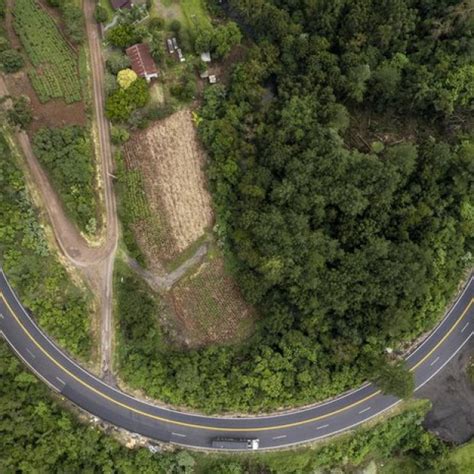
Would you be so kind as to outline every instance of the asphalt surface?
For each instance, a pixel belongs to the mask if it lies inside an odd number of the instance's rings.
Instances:
[[[14,351],[33,372],[53,389],[86,411],[112,424],[156,440],[197,448],[210,449],[211,440],[216,437],[259,438],[261,449],[278,448],[318,439],[348,430],[384,412],[399,402],[395,397],[381,394],[379,390],[371,384],[366,384],[327,402],[308,407],[274,415],[247,417],[213,417],[178,411],[156,406],[137,399],[110,386],[81,367],[57,347],[36,324],[17,298],[4,274],[0,271],[0,331]],[[408,367],[414,372],[417,390],[434,377],[462,348],[474,334],[474,278],[471,278],[456,302],[436,329],[407,358]]]

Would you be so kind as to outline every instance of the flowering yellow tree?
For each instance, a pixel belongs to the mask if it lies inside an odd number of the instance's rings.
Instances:
[[[117,77],[117,82],[122,89],[127,89],[137,78],[138,77],[136,73],[132,70],[127,68],[122,70],[118,72]]]

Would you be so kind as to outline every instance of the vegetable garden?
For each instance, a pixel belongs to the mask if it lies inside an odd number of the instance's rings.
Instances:
[[[65,41],[52,18],[33,0],[17,0],[13,11],[14,19],[14,27],[34,68],[29,71],[29,77],[40,101],[44,103],[49,100],[63,98],[66,103],[73,103],[81,100],[81,86],[78,74],[77,59],[74,53]]]

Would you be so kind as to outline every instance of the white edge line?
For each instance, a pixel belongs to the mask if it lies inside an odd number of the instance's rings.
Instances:
[[[26,348],[26,350],[34,360],[36,357],[30,349]]]
[[[66,353],[41,329],[33,318],[27,313],[26,309],[19,300],[14,290],[11,286],[4,272],[0,271],[3,275],[5,281],[16,301],[26,317],[43,337],[47,340],[56,352],[60,353],[65,359],[76,367],[84,374],[90,377],[103,386],[121,395],[140,403],[158,410],[162,410],[169,413],[174,413],[179,415],[186,414],[190,416],[218,420],[263,420],[283,417],[297,413],[305,413],[341,400],[362,390],[372,385],[369,381],[359,387],[350,390],[325,402],[318,403],[300,410],[296,409],[271,415],[259,415],[246,417],[226,416],[209,416],[202,414],[190,412],[185,412],[154,404],[142,399],[136,398],[131,395],[105,383],[99,378],[79,365],[75,360]],[[47,351],[51,356],[51,352]]]
[[[284,444],[272,447],[267,447],[259,448],[256,452],[275,450],[299,445],[303,445],[311,443],[318,440],[334,436],[342,432],[347,431],[370,420],[375,417],[380,415],[394,407],[403,400],[398,400],[387,407],[372,415],[364,419],[346,427],[339,429],[335,431],[302,441]],[[209,447],[198,447],[191,445],[183,443],[178,443],[171,440],[171,444],[172,444],[190,449],[190,448],[197,451],[209,451]],[[248,452],[248,450],[226,450],[232,452]],[[214,450],[217,451],[224,451],[222,450]]]
[[[34,320],[32,319],[18,299],[3,271],[4,270],[0,270],[15,299],[27,317],[39,330],[42,335],[51,343],[53,347],[83,372],[90,376],[102,384],[121,394],[152,407],[162,409],[169,412],[182,413],[177,411],[157,406],[132,397],[127,394],[105,384],[99,379],[85,370],[73,360],[66,356],[46,335],[38,326]],[[365,419],[330,433],[299,442],[291,443],[284,445],[279,445],[278,447],[260,448],[260,451],[267,450],[278,449],[307,443],[335,435],[341,432],[346,431],[368,421],[374,417],[379,415],[397,405],[402,400],[398,400],[386,408]],[[472,283],[473,277],[471,277],[458,299],[448,311],[445,317],[431,333],[405,360],[407,360],[413,355],[430,339],[449,316]],[[437,369],[429,378],[413,390],[417,391],[427,383],[443,369],[462,348],[474,334],[474,331],[445,362],[442,366]],[[0,332],[12,348],[32,371],[37,374],[39,378],[59,392],[61,391],[48,381],[34,369],[24,359],[17,351],[9,340],[1,330]],[[364,385],[356,389],[348,392],[347,395],[342,395],[339,399],[364,388]],[[193,447],[185,444],[175,443],[172,444],[188,447]],[[274,415],[266,418],[272,418],[283,415]],[[206,417],[204,415],[194,414],[194,416]],[[316,407],[309,407],[306,411],[316,408]],[[225,418],[226,419],[236,419],[235,417]],[[207,450],[209,448],[201,448]],[[325,403],[330,403],[332,400]],[[366,383],[365,386],[370,385]]]
[[[445,316],[431,332],[419,346],[414,349],[414,351],[409,354],[405,359],[407,361],[414,355],[433,337],[443,324],[447,320],[470,286],[474,278],[471,276],[460,295],[459,296],[456,301],[451,307],[448,311]]]
[[[0,335],[3,337],[10,347],[15,353],[29,369],[33,373],[48,386],[56,392],[61,393],[61,390],[49,381],[36,370],[18,351],[3,331],[0,330]]]
[[[427,379],[415,388],[414,391],[416,391],[420,389],[441,371],[457,354],[462,348],[469,340],[474,334],[474,332],[467,337],[467,338],[457,349],[436,371]]]

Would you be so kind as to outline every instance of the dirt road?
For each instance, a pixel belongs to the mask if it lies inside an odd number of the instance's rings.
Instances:
[[[113,334],[112,313],[112,302],[113,269],[118,240],[118,224],[115,198],[112,181],[113,167],[113,161],[109,137],[109,125],[104,115],[104,103],[105,99],[104,82],[104,63],[102,55],[101,40],[98,26],[94,18],[95,0],[85,0],[83,5],[90,56],[92,74],[94,107],[99,150],[101,161],[101,174],[103,186],[106,217],[106,234],[103,249],[103,260],[100,266],[101,284],[101,293],[100,291],[102,313],[101,324],[101,367],[102,375],[107,379],[111,379]]]

